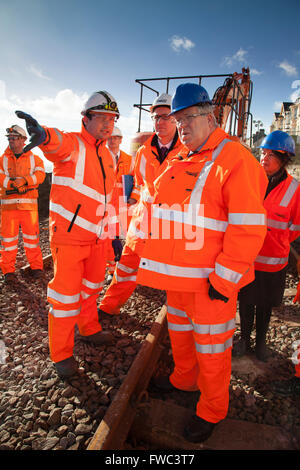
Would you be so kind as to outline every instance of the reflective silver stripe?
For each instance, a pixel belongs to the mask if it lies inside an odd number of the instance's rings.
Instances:
[[[146,234],[142,231],[138,229],[137,228],[134,223],[134,221],[133,219],[129,226],[128,231],[129,232],[134,235],[138,238],[142,238],[141,239],[145,238]]]
[[[20,199],[2,199],[2,204],[7,205],[11,204],[30,203],[32,204],[33,203],[37,204],[37,199],[32,199],[22,198]]]
[[[86,220],[79,216],[77,216],[75,220],[74,225],[77,225],[82,228],[88,231],[96,234],[98,233],[100,229],[99,225],[98,225]],[[70,221],[73,219],[74,214],[70,211],[64,208],[62,205],[54,203],[50,201],[50,203],[49,207],[50,211],[54,212],[58,214],[62,217]]]
[[[76,165],[75,174],[75,180],[79,183],[83,184],[85,168],[86,154],[86,149],[84,144],[82,140],[77,136],[76,136],[78,143],[79,147],[78,152],[78,157]]]
[[[190,324],[178,324],[172,323],[168,321],[168,329],[172,331],[193,331],[193,325],[189,323]]]
[[[0,238],[3,242],[10,243],[10,242],[18,240],[19,236],[19,235],[14,236],[16,237],[0,237]]]
[[[273,257],[261,256],[260,255],[254,260],[259,263],[274,265],[287,263],[286,262],[288,261],[288,257],[284,258],[277,258]]]
[[[237,284],[240,280],[242,276],[242,274],[238,272],[232,270],[218,263],[216,263],[215,266],[215,273],[220,277],[224,279],[234,283]]]
[[[4,155],[3,160],[3,168],[6,175],[9,176],[8,167],[8,159],[6,155]]]
[[[33,174],[32,176],[31,174],[32,181],[33,179],[33,184],[36,185],[37,183],[37,178],[35,174]]]
[[[3,187],[6,188],[7,188],[9,183],[10,179],[7,175],[4,179],[3,183]]]
[[[98,283],[94,283],[84,278],[83,280],[82,278],[82,284],[91,289],[98,289],[104,285],[104,281]]]
[[[295,178],[293,178],[288,188],[279,205],[285,207],[287,207],[294,195],[297,189],[298,189],[299,183]]]
[[[35,171],[38,171],[45,172],[45,169],[42,167],[35,167]]]
[[[180,317],[184,317],[188,318],[188,317],[185,311],[178,309],[169,305],[167,305],[167,312],[173,315],[179,316]]]
[[[288,223],[268,218],[267,221],[267,226],[271,228],[281,229],[283,230],[287,229],[288,225]]]
[[[25,238],[31,240],[37,240],[39,238],[39,234],[31,235],[23,233],[23,238]]]
[[[136,282],[137,278],[136,274],[135,276],[130,276],[122,277],[118,275],[116,271],[115,271],[114,275],[116,279],[117,282]]]
[[[190,209],[191,205],[189,203],[189,207],[188,211],[172,210],[163,208],[153,204],[153,217],[162,220],[174,221],[174,222],[186,224],[217,231],[225,232],[229,222],[201,216],[200,216],[195,213],[196,207],[194,206],[192,210]]]
[[[141,156],[139,170],[142,176],[144,181],[146,180],[146,159],[144,155],[142,154]]]
[[[207,178],[211,170],[216,159],[227,143],[231,142],[230,139],[224,139],[212,153],[212,160],[206,162],[203,167],[197,180],[191,195],[190,201],[190,205],[195,205],[200,204],[202,196],[203,189]]]
[[[266,223],[266,218],[265,214],[253,213],[229,213],[228,216],[228,220],[229,224],[236,225],[265,225]]]
[[[224,352],[227,349],[232,346],[233,340],[231,336],[228,340],[223,343],[217,344],[207,344],[203,345],[196,342],[196,351],[202,354],[215,354]]]
[[[224,323],[218,324],[198,324],[194,323],[194,331],[199,334],[204,334],[215,335],[225,333],[231,330],[235,330],[235,319],[232,319]]]
[[[121,269],[120,270],[125,272],[128,273],[136,273],[137,271],[137,269],[131,268],[125,265],[118,262],[117,265],[117,269]]]
[[[51,307],[50,305],[49,313],[55,317],[56,318],[64,318],[71,317],[79,315],[80,311],[80,307],[79,309],[71,310],[63,310],[53,309],[52,305]]]
[[[168,264],[163,263],[151,260],[145,258],[141,258],[139,267],[146,270],[153,271],[160,274],[164,274],[168,276],[176,277],[193,278],[207,278],[211,272],[215,270],[212,268],[204,268],[184,267]]]
[[[35,159],[33,154],[31,152],[30,159],[30,166],[31,164],[30,172],[30,176],[32,176],[34,172],[35,163]]]
[[[289,230],[294,231],[300,231],[300,225],[296,225],[292,224],[289,226]]]
[[[16,250],[18,249],[18,245],[14,245],[14,246],[7,247],[3,245],[4,252],[5,251],[11,251]]]
[[[74,178],[62,176],[57,176],[53,175],[52,180],[52,185],[54,184],[60,186],[66,186],[100,203],[105,204],[105,195],[101,194],[92,188],[83,184],[80,182],[75,180]],[[109,193],[106,198],[106,202],[110,202],[113,193]]]
[[[56,153],[58,151],[62,144],[63,140],[63,139],[62,135],[58,129],[54,128],[53,129],[53,130],[56,134],[58,138],[59,142],[58,146],[53,150],[49,151],[47,149],[46,153],[49,154]]]
[[[73,295],[67,295],[61,294],[54,290],[48,287],[47,294],[48,297],[58,301],[59,302],[66,304],[71,304],[79,301],[80,299],[80,293]]]
[[[29,248],[35,248],[39,247],[39,246],[38,242],[37,244],[32,244],[24,242],[24,244],[23,242],[24,247]]]

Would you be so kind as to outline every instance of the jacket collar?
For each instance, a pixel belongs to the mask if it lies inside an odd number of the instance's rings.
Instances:
[[[10,148],[9,146],[8,146],[5,151],[4,154],[8,157],[12,158],[16,158],[15,154],[13,152]],[[30,149],[28,152],[21,154],[19,158],[21,158],[25,156],[29,156],[33,154],[32,153]]]
[[[81,133],[82,137],[90,144],[94,146],[96,146],[101,145],[106,143],[106,140],[95,139],[86,129],[82,120]]]

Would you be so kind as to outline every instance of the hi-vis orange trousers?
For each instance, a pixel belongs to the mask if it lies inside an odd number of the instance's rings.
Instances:
[[[88,336],[102,330],[98,317],[96,300],[102,288],[105,274],[107,241],[98,239],[98,243],[86,245],[61,245],[51,244],[51,249],[54,266],[54,276],[48,285],[47,297],[50,307],[48,318],[49,343],[51,360],[57,362],[73,356],[75,324],[78,325],[79,333],[83,336]]]
[[[109,314],[119,314],[120,307],[124,305],[135,289],[136,285],[137,270],[138,270],[140,260],[140,256],[125,245],[120,260],[117,264],[114,272],[113,279],[104,296],[100,304],[100,309]]]
[[[3,248],[1,251],[1,267],[3,274],[9,273],[15,271],[15,265],[18,249],[19,228],[20,226],[23,234],[23,240],[26,257],[32,269],[43,269],[42,253],[39,244],[39,228],[38,209],[32,210],[1,210],[1,241]]]
[[[231,359],[232,341],[235,328],[236,296],[225,303],[219,300],[211,300],[208,296],[208,283],[201,292],[181,292],[167,291],[167,311],[168,327],[175,367],[173,372],[170,376],[170,381],[175,387],[187,391],[201,390],[201,394],[196,409],[196,415],[210,422],[215,423],[225,418],[227,414],[229,401],[229,385],[231,373]]]

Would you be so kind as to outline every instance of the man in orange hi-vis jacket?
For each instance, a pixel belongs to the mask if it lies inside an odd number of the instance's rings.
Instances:
[[[115,179],[114,167],[112,157],[106,145],[106,141],[111,135],[115,121],[119,116],[118,106],[114,98],[106,91],[99,91],[92,94],[84,105],[81,132],[63,132],[55,128],[42,127],[29,115],[17,110],[18,117],[25,119],[28,131],[31,136],[30,146],[39,145],[46,158],[54,163],[50,201],[50,243],[54,266],[54,277],[49,283],[47,296],[50,307],[48,318],[50,354],[59,376],[68,377],[76,373],[79,368],[73,354],[75,325],[77,324],[82,340],[98,345],[109,344],[113,338],[109,332],[103,332],[98,319],[96,299],[102,287],[105,274],[107,246],[109,242],[113,244],[116,256],[120,255],[122,247],[120,240],[112,239],[107,229],[109,222],[110,203]]]
[[[125,238],[126,236],[130,218],[129,213],[129,206],[127,206],[127,201],[125,198],[122,176],[127,175],[131,175],[133,178],[133,157],[120,149],[123,137],[121,130],[115,126],[111,135],[107,142],[107,145],[111,153],[113,158],[116,177],[115,187],[114,187],[112,199],[115,209],[116,207],[117,227],[118,228],[117,235],[121,238]],[[114,252],[111,246],[109,250],[107,272],[108,270],[108,280],[112,280],[113,274],[116,264]]]
[[[1,226],[0,230],[3,249],[1,251],[1,267],[6,283],[12,282],[16,280],[15,273],[15,264],[18,248],[19,226],[22,230],[25,253],[31,268],[31,273],[34,278],[40,277],[43,269],[42,253],[39,244],[38,190],[38,186],[45,180],[45,173],[44,164],[41,158],[30,151],[24,153],[23,149],[27,138],[25,130],[18,125],[14,125],[6,129],[9,145],[0,159],[0,186],[2,195]]]
[[[136,287],[136,275],[147,232],[151,230],[150,208],[153,195],[153,182],[167,166],[170,159],[176,155],[183,147],[179,139],[174,118],[169,116],[171,104],[171,96],[164,93],[155,99],[150,109],[155,131],[138,150],[135,158],[134,171],[135,184],[131,193],[131,199],[139,201],[133,212],[121,258],[116,267],[112,281],[100,303],[99,316],[105,314],[118,314],[122,305],[126,302]]]
[[[157,377],[155,384],[160,390],[180,389],[187,391],[200,390],[201,394],[192,420],[188,422],[184,430],[184,435],[187,440],[194,442],[204,441],[210,436],[216,424],[226,417],[228,408],[232,342],[235,325],[236,305],[238,290],[253,279],[253,263],[263,243],[266,232],[265,211],[263,207],[263,199],[267,184],[267,178],[253,155],[240,142],[235,142],[217,125],[209,97],[203,86],[187,83],[178,86],[172,100],[171,115],[175,118],[180,138],[188,150],[181,153],[169,163],[168,169],[156,179],[152,215],[158,228],[146,240],[137,276],[137,283],[167,291],[167,310],[168,326],[175,367],[170,376]]]

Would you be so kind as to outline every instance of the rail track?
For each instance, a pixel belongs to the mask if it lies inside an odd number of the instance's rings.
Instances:
[[[18,411],[18,429],[13,429],[11,415],[8,415],[7,403],[16,403],[13,392],[17,388],[15,376],[7,382],[9,389],[0,406],[0,448],[27,449],[80,449],[104,451],[113,450],[174,450],[181,452],[188,450],[221,449],[270,450],[300,449],[300,432],[299,399],[293,398],[284,401],[271,393],[269,385],[270,380],[279,376],[288,377],[293,368],[289,361],[292,339],[296,339],[300,321],[299,310],[293,306],[291,300],[295,293],[296,281],[285,290],[285,307],[275,312],[271,334],[282,335],[276,344],[285,343],[285,327],[292,337],[280,356],[274,348],[272,360],[265,365],[250,357],[233,359],[230,412],[227,419],[218,425],[212,436],[203,444],[190,444],[181,437],[186,421],[193,414],[198,397],[197,391],[189,394],[180,391],[160,395],[151,386],[151,378],[158,370],[168,374],[173,369],[167,332],[166,309],[161,298],[158,303],[151,302],[147,304],[149,291],[137,293],[138,303],[129,303],[124,311],[123,322],[126,315],[130,325],[134,322],[138,311],[142,311],[142,317],[147,317],[149,311],[156,309],[155,319],[146,321],[146,333],[136,336],[144,337],[137,346],[137,355],[123,356],[129,368],[120,369],[121,363],[109,362],[113,350],[108,348],[104,351],[80,350],[79,354],[90,364],[88,380],[84,379],[84,399],[77,382],[62,384],[51,375],[47,349],[44,348],[43,360],[47,370],[41,370],[41,378],[32,379],[32,390],[28,388],[28,394],[33,396],[32,401],[28,400],[25,410],[34,410],[33,424],[23,422]],[[127,326],[122,326],[122,318],[113,318],[110,326],[106,320],[105,326],[115,328],[118,341],[130,349],[130,345],[137,340]],[[52,270],[52,257],[47,253],[44,257],[44,265],[49,277]],[[292,247],[290,262],[295,273],[295,263],[299,259],[298,248]],[[93,397],[92,410],[84,415],[82,411],[87,411],[87,396]],[[119,381],[110,375],[110,364],[117,375],[121,369],[122,375]],[[20,266],[21,273],[26,277],[30,266]],[[84,423],[90,425],[89,433],[81,427],[80,435],[78,427]],[[77,392],[66,403],[66,399],[77,386]],[[16,316],[23,324],[26,320],[22,313]],[[39,410],[34,405],[37,399],[43,403]],[[9,430],[11,439],[1,440]],[[24,397],[18,387],[18,396],[21,402]],[[55,411],[61,417],[55,421],[53,417]],[[42,400],[44,389],[50,390]],[[125,347],[119,346],[118,356]],[[1,413],[5,419],[1,428]],[[76,421],[81,412],[84,417]],[[17,378],[23,374],[19,369]],[[99,364],[94,364],[97,355]],[[58,410],[64,404],[60,415]],[[33,315],[34,322],[39,316]],[[4,373],[9,368],[4,365]],[[45,340],[45,328],[42,334]],[[35,341],[41,340],[37,335]],[[135,323],[131,329],[137,328]],[[237,317],[237,332],[239,324]],[[23,438],[16,437],[23,434]],[[73,433],[75,438],[69,436]]]

